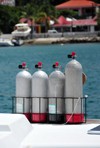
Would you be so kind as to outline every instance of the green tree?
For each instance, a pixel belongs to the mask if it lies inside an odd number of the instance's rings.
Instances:
[[[40,5],[38,6],[45,5],[49,4],[49,0],[32,0],[32,4],[33,3],[36,5]]]
[[[34,8],[30,6],[32,5],[28,4],[25,6],[24,12],[23,10],[22,13],[21,18],[26,18],[28,21],[28,19],[32,19],[33,18]]]
[[[45,32],[47,32],[47,31],[50,27],[50,21],[47,14],[45,12],[42,12],[38,13],[36,22],[42,24],[40,25],[45,24]]]
[[[78,12],[70,10],[65,10],[67,9],[63,10],[56,10],[57,18],[62,15],[62,16],[66,17],[70,16],[75,17],[73,16],[77,15]]]
[[[50,15],[54,15],[55,18],[56,14],[56,11],[54,6],[49,4],[45,4],[47,5],[43,5],[39,8],[39,12],[44,12],[49,16]]]
[[[38,23],[42,25],[43,24],[45,24],[45,30],[47,33],[47,31],[50,27],[50,19],[54,20],[55,22],[56,20],[56,11],[54,6],[49,4],[42,5],[40,6],[36,5],[32,4],[34,5],[27,4],[24,11],[22,13],[21,18],[27,18],[27,20],[30,19],[31,21],[34,20],[36,24],[37,23]]]
[[[56,11],[54,6],[48,4],[46,5],[42,5],[39,10],[39,12],[36,16],[37,19],[35,20],[37,24],[38,23],[45,24],[45,31],[46,33],[49,28],[50,30],[50,19],[55,21],[56,22],[57,22],[56,17]]]
[[[18,6],[24,6],[28,3],[30,2],[26,0],[16,0],[15,5]]]
[[[14,25],[18,23],[20,18],[21,12],[19,9],[20,8],[14,7],[9,7],[9,12],[10,18],[8,22],[9,22],[10,30],[13,30]]]
[[[100,31],[100,9],[97,14],[97,19],[96,20]]]
[[[3,33],[11,33],[12,29],[13,31],[13,27],[17,22],[18,24],[20,13],[20,12],[17,8],[3,5],[0,5],[0,29],[1,29]]]
[[[32,23],[33,19],[34,21],[37,19],[38,9],[39,9],[37,5],[34,6],[36,7],[34,7],[29,4],[27,4],[24,11],[22,11],[21,19],[22,18],[26,18],[28,22],[29,19],[31,22],[31,38],[32,36]]]
[[[48,0],[51,2],[49,3],[55,6],[58,5],[67,1],[70,1],[68,0],[57,0],[59,1],[55,0]]]
[[[32,5],[28,4],[25,6],[24,12],[23,10],[21,14],[23,14],[19,17],[22,18],[26,18],[28,21],[28,19],[32,21],[32,20],[36,20],[37,19],[37,15],[40,11],[39,10],[39,6],[38,5],[34,5],[34,8]]]

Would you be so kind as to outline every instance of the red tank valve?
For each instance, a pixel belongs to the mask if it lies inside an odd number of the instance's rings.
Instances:
[[[56,67],[59,66],[59,62],[55,62],[55,65]]]
[[[24,63],[23,61],[22,66],[25,67],[26,65],[25,61]]]
[[[75,56],[75,52],[72,52],[72,56]]]
[[[42,63],[40,62],[38,62],[38,65],[35,65],[35,68],[37,68],[41,69],[42,67]]]
[[[38,66],[41,66],[42,65],[41,62],[38,62]]]
[[[24,63],[23,61],[22,65],[19,65],[18,68],[21,69],[25,69],[26,65],[25,61]]]
[[[59,62],[55,62],[55,64],[51,66],[54,68],[57,68],[59,66]]]
[[[72,52],[72,55],[68,55],[68,59],[69,58],[75,59],[76,55],[75,56],[75,52]]]

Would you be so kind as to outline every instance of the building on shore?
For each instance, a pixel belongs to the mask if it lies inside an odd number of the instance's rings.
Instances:
[[[97,27],[98,25],[97,24],[96,17],[95,17],[92,19],[87,19],[77,20],[73,19],[69,21],[65,20],[67,19],[63,17],[65,16],[61,16],[57,19],[57,23],[52,24],[51,27],[53,30],[57,30],[59,32],[94,32],[98,30]],[[31,22],[30,20],[25,18],[21,18],[20,20],[20,24],[21,23],[27,22],[30,27],[32,28],[32,32],[35,33],[45,33],[45,29],[42,28],[45,28],[45,23],[41,25],[42,24],[37,24],[32,20]]]
[[[97,22],[96,15],[98,11],[100,8],[100,4],[98,4],[90,0],[70,0],[68,1],[63,3],[56,6],[56,9],[61,10],[65,9],[69,9],[75,11],[79,12],[78,13],[77,18],[75,16],[75,20],[72,16],[70,16],[71,18],[72,19],[67,21],[67,15],[66,17],[65,19],[63,16],[60,16],[57,20],[58,23],[54,24],[56,23],[50,24],[52,29],[56,29],[59,32],[94,32],[99,30],[98,24]],[[32,28],[33,32],[40,33],[44,33],[46,32],[45,27],[45,19],[44,22],[41,26],[41,24],[36,24],[34,23],[36,22],[32,23],[33,30]],[[23,18],[22,20],[21,18],[20,22],[24,22]],[[32,24],[28,22],[29,26],[30,25]],[[50,21],[52,21],[51,19]]]
[[[53,29],[55,29],[60,32],[85,32],[83,31],[88,32],[93,32],[97,31],[96,27],[97,29],[97,24],[96,17],[95,17],[92,19],[86,19],[78,20],[72,19],[71,21],[67,21],[63,16],[61,16],[57,19],[58,23],[59,24],[55,24],[51,27],[53,27]]]
[[[85,19],[89,19],[90,17],[90,19],[94,17],[95,15],[96,17],[96,14],[99,8],[100,8],[100,4],[98,4],[92,1],[88,0],[70,0],[68,1],[63,3],[56,6],[56,9],[60,10],[67,9],[74,10],[72,11],[77,11],[78,13],[77,18]]]
[[[15,6],[15,0],[0,0],[0,4],[4,5]]]
[[[100,10],[100,4],[98,4],[90,0],[70,0],[68,1],[63,3],[56,6],[56,9],[61,10],[65,10],[63,9],[77,11],[77,15],[75,16],[73,16],[77,19],[75,20],[73,20],[73,18],[70,22],[70,23],[71,24],[66,26],[64,23],[61,27],[62,29],[60,30],[65,30],[65,29],[69,30],[69,27],[71,32],[82,31],[93,32],[98,30],[99,29],[98,26],[96,18],[95,20],[98,11]],[[57,26],[57,24],[54,25],[55,28],[59,29],[60,25],[60,22]],[[73,17],[72,16],[70,16],[71,18]],[[58,21],[59,23],[59,20]]]

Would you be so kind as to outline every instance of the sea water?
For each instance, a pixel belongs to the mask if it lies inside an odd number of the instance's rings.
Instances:
[[[61,65],[61,71],[65,73],[65,67],[67,63],[72,59],[67,59],[67,55],[72,53],[73,51],[76,52],[77,58],[76,56],[76,60],[80,62],[82,64],[83,70],[83,71],[87,77],[87,80],[83,87],[83,93],[84,95],[88,95],[87,102],[87,118],[93,118],[100,119],[100,43],[86,43],[84,44],[66,44],[62,45],[58,44],[54,45],[31,45],[25,46],[25,45],[17,47],[0,47],[0,113],[11,113],[12,111],[12,100],[11,96],[15,96],[15,81],[17,73],[19,72],[18,65],[24,63],[22,62],[26,62],[27,68],[28,68],[30,73],[32,74],[37,70],[33,67],[39,62],[42,62],[43,70],[49,75],[53,70],[52,66],[55,62],[59,62],[59,65]]]

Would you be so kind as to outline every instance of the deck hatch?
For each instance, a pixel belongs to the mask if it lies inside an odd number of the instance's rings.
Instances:
[[[89,130],[88,129],[88,134],[100,134],[100,125],[98,126],[97,126]]]
[[[8,125],[0,125],[0,132],[10,132],[11,131]]]

